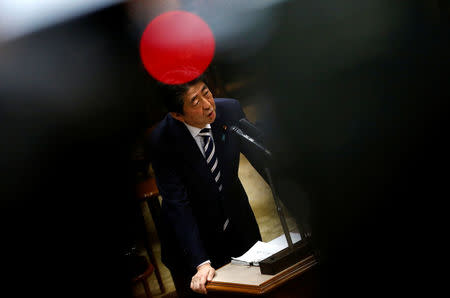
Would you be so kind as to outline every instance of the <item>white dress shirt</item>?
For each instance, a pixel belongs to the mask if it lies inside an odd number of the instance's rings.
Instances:
[[[188,129],[192,136],[196,142],[203,156],[205,157],[204,146],[203,136],[198,135],[202,129],[190,125],[183,122]],[[211,130],[211,125],[209,124],[205,124],[207,125],[203,128],[210,128]],[[212,132],[210,135],[214,142],[214,140],[212,134]]]

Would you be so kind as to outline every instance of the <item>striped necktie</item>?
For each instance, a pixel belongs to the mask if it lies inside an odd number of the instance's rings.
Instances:
[[[204,148],[205,157],[207,164],[207,165],[211,172],[218,187],[219,191],[219,193],[222,189],[221,176],[220,170],[218,164],[218,159],[216,155],[214,142],[211,136],[211,129],[209,128],[205,128],[200,131],[198,135],[203,137],[204,144]]]

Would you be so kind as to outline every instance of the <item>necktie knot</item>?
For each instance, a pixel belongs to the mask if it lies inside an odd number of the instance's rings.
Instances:
[[[209,128],[203,128],[199,133],[199,135],[204,136],[210,136],[211,133],[211,129]]]

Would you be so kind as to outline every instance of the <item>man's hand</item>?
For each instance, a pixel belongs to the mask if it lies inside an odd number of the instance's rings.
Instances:
[[[207,281],[211,281],[215,274],[215,269],[208,263],[197,268],[197,272],[192,278],[191,284],[190,286],[193,291],[202,294],[207,294],[207,293],[205,285]]]

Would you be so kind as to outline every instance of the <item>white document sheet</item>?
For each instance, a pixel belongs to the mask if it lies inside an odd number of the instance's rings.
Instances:
[[[241,256],[236,258],[232,257],[231,263],[234,264],[246,265],[259,266],[259,262],[284,249],[288,247],[286,238],[284,234],[268,242],[257,241],[246,253]],[[290,233],[291,237],[293,243],[297,242],[301,240],[300,233]]]
[[[279,251],[283,249],[288,247],[286,236],[283,234],[278,237],[274,239],[269,242],[268,243],[279,248],[278,252]],[[290,234],[292,242],[295,243],[301,240],[301,235],[298,233],[293,233],[291,232]]]

